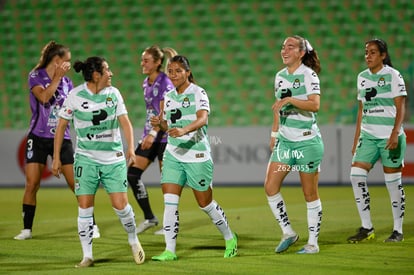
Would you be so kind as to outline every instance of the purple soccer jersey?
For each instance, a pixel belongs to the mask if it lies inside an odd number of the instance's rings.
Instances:
[[[143,133],[141,138],[143,139],[149,133],[152,128],[150,123],[150,119],[152,116],[159,115],[160,111],[160,102],[163,101],[164,97],[166,93],[174,88],[172,83],[165,73],[160,72],[152,85],[148,84],[148,77],[144,80],[143,85],[144,96],[146,107],[146,119]],[[162,133],[162,137],[160,132],[155,141],[166,143],[167,141],[167,137],[165,133]]]
[[[66,76],[62,78],[54,94],[47,104],[42,104],[38,101],[32,91],[32,88],[36,86],[41,86],[46,89],[52,81],[48,75],[45,69],[39,69],[29,73],[28,81],[30,92],[30,105],[32,114],[29,131],[37,136],[45,138],[54,138],[56,128],[58,119],[57,114],[63,103],[73,86],[72,81]],[[64,137],[66,139],[70,139],[70,129],[68,124]]]

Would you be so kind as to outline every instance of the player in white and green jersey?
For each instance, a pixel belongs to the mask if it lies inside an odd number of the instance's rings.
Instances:
[[[318,74],[320,70],[320,63],[316,52],[307,40],[299,36],[293,36],[285,39],[281,51],[281,55],[283,62],[286,67],[277,73],[275,79],[275,92],[276,100],[272,107],[274,114],[274,121],[272,127],[270,146],[272,152],[267,169],[265,183],[265,190],[270,208],[282,231],[282,237],[275,249],[276,254],[285,251],[298,240],[299,236],[293,229],[287,214],[285,203],[280,190],[284,179],[290,171],[299,172],[302,188],[307,206],[308,228],[308,243],[297,252],[301,254],[313,254],[319,252],[318,240],[322,216],[322,205],[318,193],[318,178],[319,168],[324,152],[324,147],[316,119],[320,104],[320,88]]]
[[[405,211],[405,195],[401,180],[404,157],[406,149],[406,138],[403,128],[403,121],[405,113],[405,101],[407,94],[404,81],[400,73],[393,68],[386,43],[380,39],[373,39],[365,43],[365,59],[368,68],[358,75],[357,83],[359,107],[353,146],[352,150],[353,154],[352,165],[350,176],[358,211],[361,219],[361,226],[356,234],[348,238],[348,242],[355,243],[375,238],[374,229],[370,213],[370,195],[368,191],[367,178],[369,172],[378,160],[382,162],[386,186],[390,195],[394,224],[392,233],[386,242],[399,242],[403,240],[403,219]]]
[[[88,267],[93,265],[92,240],[92,219],[94,207],[94,198],[99,185],[103,185],[111,200],[112,206],[128,235],[128,241],[131,247],[134,259],[137,264],[144,263],[145,255],[137,236],[134,212],[128,201],[127,192],[127,159],[130,165],[135,163],[135,157],[133,131],[122,96],[117,88],[111,86],[112,73],[107,62],[102,57],[90,57],[84,62],[78,61],[73,65],[76,72],[82,71],[85,83],[73,89],[65,101],[59,113],[59,122],[56,130],[54,148],[54,155],[52,171],[55,176],[59,177],[61,167],[60,154],[64,130],[68,123],[72,120],[76,133],[77,143],[75,154],[74,172],[75,176],[75,193],[78,199],[78,232],[83,252],[83,259],[76,267]],[[119,126],[122,127],[127,144],[126,157],[124,155]]]
[[[164,96],[164,115],[160,117],[156,116],[151,119],[152,125],[168,132],[167,146],[164,154],[161,180],[164,197],[164,209],[163,226],[166,245],[165,251],[159,255],[151,258],[156,261],[168,261],[177,260],[176,249],[176,242],[179,230],[179,215],[178,206],[183,187],[187,185],[192,189],[199,206],[211,219],[225,239],[226,246],[224,257],[229,258],[237,255],[237,235],[231,231],[225,213],[218,203],[213,198],[212,189],[213,165],[207,133],[208,118],[210,109],[208,96],[204,89],[198,86],[194,82],[189,63],[186,57],[178,55],[169,60],[168,75],[176,88]]]

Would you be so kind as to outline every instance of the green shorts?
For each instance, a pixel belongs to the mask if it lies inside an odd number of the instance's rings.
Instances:
[[[169,153],[165,151],[163,159],[162,171],[161,176],[161,183],[170,183],[177,184],[183,187],[187,184],[189,187],[198,191],[205,191],[212,185],[213,171],[213,164],[212,159],[204,162],[194,162],[190,163],[180,162]]]
[[[127,192],[128,185],[127,180],[127,171],[126,162],[124,161],[113,164],[105,165],[93,162],[90,160],[82,156],[81,157],[77,156],[74,163],[75,187],[75,195],[95,195],[100,184],[102,184],[106,191],[108,193]]]
[[[385,149],[386,144],[388,139],[376,139],[361,135],[354,155],[351,163],[358,162],[363,162],[370,163],[373,165],[381,158],[382,165],[386,167],[395,168],[401,167],[404,162],[404,157],[406,149],[406,137],[404,133],[398,137],[398,145],[396,149],[391,150]]]
[[[270,158],[270,162],[276,162],[285,164],[289,166],[289,170],[286,170],[286,166],[282,168],[286,171],[296,171],[308,173],[312,173],[318,171],[324,154],[324,145],[322,139],[318,136],[317,136],[309,140],[297,142],[293,142],[283,138],[284,137],[279,137],[277,140]]]

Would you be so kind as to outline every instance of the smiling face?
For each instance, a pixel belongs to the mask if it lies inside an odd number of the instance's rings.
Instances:
[[[296,69],[301,64],[301,60],[305,53],[304,51],[300,50],[300,46],[299,45],[300,41],[297,39],[293,37],[288,37],[284,42],[282,46],[281,53],[282,60],[284,65],[285,65],[289,68],[293,68]]]
[[[157,70],[161,63],[161,60],[159,60],[155,61],[153,56],[149,53],[145,51],[144,51],[142,55],[141,60],[142,73],[148,75],[150,75],[157,72]]]
[[[377,44],[373,42],[369,43],[367,43],[365,49],[365,59],[367,66],[373,74],[379,71],[383,68],[383,62],[386,56],[386,53],[381,53]]]
[[[168,65],[168,70],[167,72],[169,77],[173,84],[176,88],[177,92],[180,93],[182,92],[189,86],[190,82],[188,79],[189,75],[190,75],[190,71],[186,71],[186,70],[181,63],[177,62],[170,62]]]

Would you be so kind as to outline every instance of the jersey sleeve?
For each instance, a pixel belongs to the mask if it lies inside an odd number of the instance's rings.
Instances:
[[[278,98],[278,94],[277,93],[280,87],[281,80],[279,76],[279,74],[278,72],[275,76],[274,85],[274,94],[275,98]]]
[[[393,71],[392,75],[391,90],[393,91],[391,91],[394,98],[400,96],[407,96],[407,93],[404,80],[402,76],[398,71],[394,70]]]
[[[114,90],[115,88],[115,92],[117,99],[117,109],[116,114],[118,117],[122,115],[124,115],[128,113],[127,110],[124,100],[120,92],[117,88],[113,87]]]
[[[28,78],[28,82],[29,90],[33,90],[31,89],[36,86],[40,86],[44,87],[44,85],[41,81],[41,77],[39,75],[38,71],[33,71],[29,73]]]
[[[305,74],[304,77],[305,77],[304,81],[307,95],[316,94],[320,94],[320,82],[319,78],[316,73],[312,70],[308,70]]]
[[[204,90],[200,90],[200,91],[196,93],[196,99],[195,97],[196,103],[196,111],[201,110],[207,110],[209,114],[210,112],[209,99],[207,94]]]
[[[64,102],[61,109],[59,110],[58,115],[60,117],[67,120],[72,120],[74,115],[75,108],[74,103],[74,93],[70,93]]]
[[[174,89],[174,87],[170,79],[166,76],[165,77],[163,80],[160,93],[158,95],[158,99],[159,101],[163,101],[165,96],[167,93],[168,92]]]

